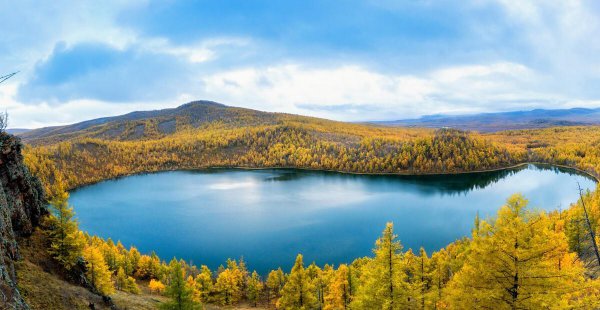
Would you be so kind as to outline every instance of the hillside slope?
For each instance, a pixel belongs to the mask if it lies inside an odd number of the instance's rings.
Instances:
[[[114,177],[135,173],[179,169],[199,169],[211,167],[243,167],[247,168],[284,167],[330,170],[360,173],[397,173],[404,174],[449,173],[496,169],[513,165],[523,161],[526,152],[491,142],[480,135],[453,130],[438,130],[411,128],[395,128],[382,126],[346,123],[295,115],[263,112],[225,106],[209,102],[192,102],[174,109],[135,113],[107,119],[96,120],[52,129],[40,129],[26,133],[22,138],[34,148],[28,149],[28,164],[48,185],[57,175],[62,175],[70,188]]]
[[[594,109],[574,108],[572,109],[565,109],[549,110],[539,109],[528,111],[519,111],[495,113],[487,113],[468,115],[432,115],[426,116],[416,119],[410,119],[391,121],[372,122],[379,125],[398,126],[438,128],[448,127],[464,130],[473,130],[483,132],[492,132],[504,130],[527,129],[543,128],[561,126],[600,125],[600,108]]]
[[[175,108],[151,111],[138,111],[119,116],[100,118],[64,126],[47,127],[24,132],[18,135],[26,142],[33,145],[54,143],[83,137],[125,141],[130,140],[139,140],[164,137],[183,130],[197,128],[207,123],[222,122],[234,126],[248,126],[270,124],[276,123],[285,114],[278,114],[225,106],[225,105],[209,101],[194,101]]]

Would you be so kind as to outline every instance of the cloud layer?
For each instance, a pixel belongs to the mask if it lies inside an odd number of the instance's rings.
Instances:
[[[529,1],[479,0],[463,1],[459,7],[452,1],[423,1],[351,0],[340,2],[308,0],[278,1],[245,0],[211,1],[111,1],[100,3],[64,1],[41,3],[32,1],[0,2],[0,17],[10,24],[0,30],[0,68],[7,72],[21,70],[19,76],[0,86],[0,105],[11,113],[11,127],[33,127],[69,123],[95,117],[117,114],[133,110],[173,107],[190,100],[205,99],[248,108],[304,114],[341,120],[376,120],[406,118],[435,113],[460,113],[598,105],[600,98],[600,41],[594,39],[600,32],[600,4],[584,1]]]

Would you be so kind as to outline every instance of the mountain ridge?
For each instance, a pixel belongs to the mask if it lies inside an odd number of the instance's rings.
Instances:
[[[168,135],[185,128],[196,128],[208,123],[219,121],[226,123],[232,123],[236,122],[247,125],[277,122],[277,118],[286,115],[282,113],[273,113],[229,106],[212,101],[199,100],[186,103],[174,108],[144,111],[135,111],[121,115],[93,119],[68,125],[44,127],[23,132],[18,134],[27,144],[54,143],[59,142],[82,136],[93,138],[99,138],[113,140],[136,140],[146,138],[155,138]]]
[[[68,140],[76,136],[84,135],[88,137],[121,140],[136,140],[150,135],[149,131],[153,131],[152,138],[169,135],[183,128],[189,127],[196,128],[210,122],[221,121],[225,124],[238,122],[243,125],[256,124],[273,124],[279,122],[285,117],[312,118],[307,116],[262,111],[231,106],[208,100],[197,100],[186,103],[174,108],[134,111],[121,115],[97,118],[67,125],[45,127],[27,130],[8,130],[23,139],[25,143],[36,144]],[[537,109],[502,112],[491,112],[475,114],[452,115],[440,114],[425,115],[418,118],[387,121],[370,121],[359,123],[383,126],[402,127],[447,128],[485,132],[494,132],[508,130],[530,129],[563,126],[575,126],[600,125],[600,108],[572,108],[570,109]]]
[[[388,121],[373,121],[368,123],[388,126],[417,127],[438,128],[447,127],[464,130],[473,130],[483,132],[492,132],[506,130],[529,129],[553,127],[558,126],[569,126],[600,125],[600,108],[572,108],[570,109],[542,109],[524,110],[504,112],[493,112],[473,114],[453,115],[438,114],[428,115],[413,119],[404,119]]]

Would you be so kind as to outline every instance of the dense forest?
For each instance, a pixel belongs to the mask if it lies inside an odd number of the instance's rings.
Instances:
[[[78,230],[72,208],[67,202],[69,189],[114,177],[152,171],[217,167],[263,168],[268,167],[287,167],[330,170],[355,173],[388,173],[409,174],[454,173],[498,169],[528,162],[542,162],[573,167],[597,176],[600,172],[600,127],[573,127],[510,131],[486,134],[448,129],[414,129],[343,123],[283,114],[274,114],[198,103],[188,105],[181,111],[171,110],[166,114],[135,114],[124,119],[108,120],[76,130],[58,128],[30,134],[26,138],[25,160],[31,172],[40,178],[48,194],[53,213],[43,224],[51,257],[67,270],[76,267],[82,257],[86,263],[86,277],[98,293],[109,296],[117,290],[137,295],[144,287],[156,295],[170,297],[162,306],[167,309],[201,309],[202,304],[235,305],[240,302],[281,309],[462,309],[466,308],[535,309],[600,308],[600,257],[598,251],[600,220],[600,192],[582,193],[581,199],[566,210],[544,213],[528,209],[526,197],[513,195],[492,219],[475,219],[471,237],[459,240],[434,253],[403,248],[389,223],[375,243],[372,256],[359,258],[348,264],[319,266],[303,261],[302,254],[293,262],[264,276],[252,271],[243,260],[228,260],[217,271],[173,259],[168,263],[154,254],[142,254],[134,247],[127,249],[120,243],[89,236]]]

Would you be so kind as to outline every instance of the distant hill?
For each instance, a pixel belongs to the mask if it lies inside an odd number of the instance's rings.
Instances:
[[[579,108],[574,108],[570,109],[562,109],[552,110],[538,109],[527,111],[519,111],[495,113],[487,113],[468,115],[430,115],[415,119],[407,119],[403,120],[371,122],[375,124],[395,126],[439,128],[446,127],[467,130],[473,130],[483,132],[492,132],[504,130],[542,128],[560,126],[595,125],[600,125],[600,108],[593,109]]]
[[[70,125],[46,127],[27,131],[18,134],[24,141],[30,144],[49,144],[81,137],[96,138],[107,140],[137,140],[149,138],[158,138],[169,135],[178,131],[200,127],[205,124],[219,122],[229,126],[245,126],[273,124],[287,114],[265,112],[248,109],[233,107],[210,101],[194,101],[175,108],[149,111],[138,111],[119,116],[99,118]]]
[[[32,129],[16,128],[10,128],[6,129],[7,132],[14,135],[21,134],[31,130]]]

